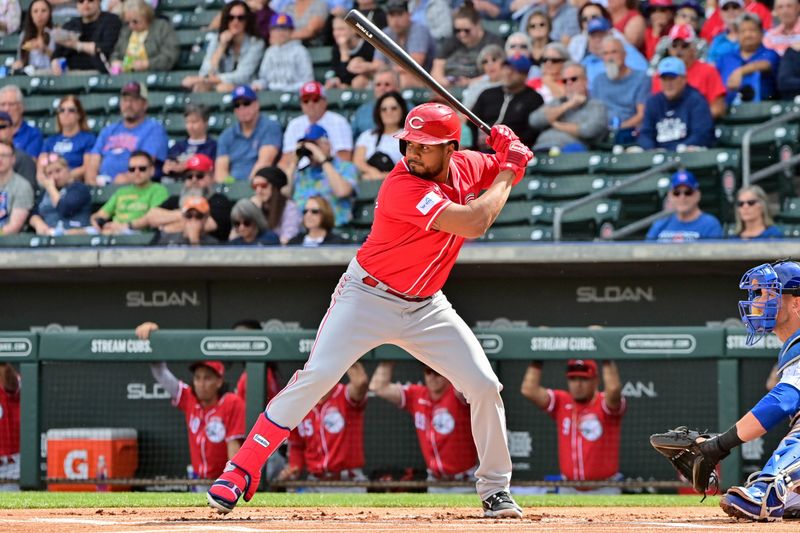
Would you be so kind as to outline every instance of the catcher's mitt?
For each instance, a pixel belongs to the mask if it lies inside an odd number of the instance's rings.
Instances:
[[[681,426],[663,433],[651,435],[650,442],[654,448],[668,459],[679,473],[692,483],[693,488],[699,493],[704,494],[712,484],[717,492],[719,488],[719,480],[715,468],[718,462],[729,453],[719,453],[714,446],[705,445],[701,447],[697,441],[699,438],[707,441],[716,438],[716,434],[701,433],[695,430],[689,430],[686,426]]]

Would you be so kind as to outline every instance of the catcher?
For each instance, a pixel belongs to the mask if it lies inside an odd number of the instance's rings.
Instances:
[[[783,343],[778,356],[778,370],[779,382],[753,408],[725,433],[711,436],[688,430],[684,427],[665,433],[651,436],[651,444],[671,461],[677,470],[691,481],[698,492],[705,492],[710,482],[717,482],[714,472],[716,464],[727,456],[734,447],[760,437],[787,417],[791,417],[790,430],[761,471],[752,474],[745,485],[730,488],[720,501],[721,508],[732,517],[755,521],[777,521],[783,518],[800,518],[800,403],[800,264],[793,261],[782,261],[772,264],[763,264],[747,271],[740,281],[740,288],[748,291],[748,299],[739,302],[740,315],[748,331],[747,344],[752,345],[772,331]]]

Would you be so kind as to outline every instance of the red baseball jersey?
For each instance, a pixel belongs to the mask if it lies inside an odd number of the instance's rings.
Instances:
[[[240,397],[232,393],[225,393],[215,405],[205,408],[199,403],[191,388],[185,383],[181,381],[178,395],[172,403],[183,412],[186,420],[191,461],[194,469],[200,479],[212,479],[221,475],[228,459],[227,443],[232,439],[245,439],[245,406]]]
[[[289,439],[289,464],[299,470],[305,469],[310,473],[319,476],[325,473],[334,473],[364,467],[363,433],[366,398],[356,404],[349,397],[346,385],[338,383],[329,398],[317,404],[291,433]]]
[[[5,465],[11,460],[9,456],[19,454],[20,448],[20,389],[12,393],[8,392],[0,385],[0,466]]]
[[[265,403],[275,396],[280,390],[276,373],[273,369],[268,367],[266,374],[266,394]],[[247,385],[247,372],[245,371],[241,373],[241,374],[237,382],[236,389],[236,393],[246,405]]]
[[[438,215],[451,203],[466,205],[491,184],[499,172],[499,165],[495,156],[468,151],[456,151],[451,158],[448,183],[438,183],[413,176],[409,170],[404,157],[388,175],[380,189],[375,206],[375,216],[370,235],[357,254],[358,263],[372,276],[394,290],[408,295],[426,297],[432,295],[442,288],[464,242],[463,237],[430,229]]]
[[[432,400],[429,391],[425,385],[409,384],[403,386],[401,407],[413,415],[420,448],[428,468],[435,477],[452,476],[469,470],[477,464],[477,454],[471,430],[470,406],[457,395],[454,387],[450,385],[443,395],[436,401]]]
[[[626,408],[625,397],[622,398],[620,407],[616,411],[612,411],[605,402],[605,394],[599,391],[589,403],[576,403],[567,391],[547,389],[551,400],[546,409],[548,413],[556,422],[558,433],[559,464],[562,476],[570,480],[602,480],[610,478],[619,472],[620,433],[622,418]]]

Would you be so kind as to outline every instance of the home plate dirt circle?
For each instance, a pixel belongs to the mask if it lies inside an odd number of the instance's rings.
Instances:
[[[525,517],[521,520],[497,520],[481,518],[476,508],[346,508],[342,507],[308,508],[265,508],[243,507],[224,517],[206,508],[64,509],[0,510],[0,530],[20,533],[90,532],[95,533],[136,533],[206,532],[219,531],[248,533],[265,532],[304,531],[318,533],[357,531],[381,532],[408,531],[476,533],[499,531],[612,532],[673,531],[745,531],[794,532],[800,530],[800,522],[794,521],[766,524],[735,521],[727,517],[716,507],[672,507],[654,508],[632,507],[537,507],[525,509]]]

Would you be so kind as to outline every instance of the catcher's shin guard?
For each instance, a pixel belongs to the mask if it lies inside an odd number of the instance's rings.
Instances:
[[[222,513],[227,513],[233,510],[239,499],[243,495],[245,501],[249,501],[257,490],[260,480],[262,467],[270,456],[289,436],[289,430],[271,422],[262,412],[241,448],[227,464],[224,472],[212,485],[207,494],[208,505]]]

